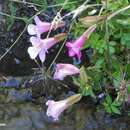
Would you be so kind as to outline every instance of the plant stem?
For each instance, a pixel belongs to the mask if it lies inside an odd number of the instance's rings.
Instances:
[[[28,25],[27,23],[23,30],[20,34],[15,41],[9,48],[1,57],[0,55],[0,60],[2,60],[5,56],[14,46],[18,41],[25,31]]]
[[[120,9],[113,13],[108,16],[107,19],[108,20],[112,19],[114,17],[124,11],[130,8],[130,5],[125,7],[121,9]]]
[[[2,15],[16,19],[21,20],[25,22],[28,20],[25,18],[14,16],[10,15],[6,13],[0,12],[0,15]]]

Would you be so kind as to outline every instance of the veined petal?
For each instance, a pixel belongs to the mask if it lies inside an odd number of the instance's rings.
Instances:
[[[52,100],[48,100],[46,104],[48,107],[48,108],[46,113],[48,117],[49,116],[53,117],[53,118],[55,121],[59,119],[59,115],[66,109],[66,101],[62,101],[56,102]]]
[[[33,24],[29,24],[27,28],[28,33],[31,35],[36,35],[37,33],[37,26]]]
[[[76,54],[74,50],[70,48],[68,51],[70,57],[77,55]]]
[[[49,49],[57,43],[58,42],[54,39],[56,38],[50,38],[42,40],[43,46],[45,48],[48,50]]]
[[[64,71],[64,73],[66,73],[68,75],[76,74],[80,72],[79,68],[78,68],[75,66],[71,64],[64,64],[60,63],[58,64],[57,65],[57,69],[60,70]]]
[[[38,29],[39,34],[40,33],[43,33],[49,31],[50,27],[51,27],[51,23],[47,22],[42,22],[39,18],[38,16],[35,16],[34,20],[35,20],[36,25]]]
[[[76,55],[80,61],[81,55],[81,51],[80,51],[83,46],[85,42],[85,40],[87,40],[91,34],[95,29],[96,28],[96,24],[92,26],[87,29],[76,41],[71,43],[72,42],[67,42],[66,46],[68,47],[68,52],[70,57],[75,56]]]
[[[40,51],[41,50],[34,47],[30,47],[28,48],[28,52],[29,54],[31,59],[35,59],[39,53]]]
[[[31,42],[33,46],[37,47],[41,45],[42,43],[41,39],[33,36],[31,37],[30,38],[30,42]]]
[[[81,48],[76,47],[78,48],[74,47],[75,48],[71,48],[70,52],[73,52],[75,54],[71,56],[73,56],[76,55],[79,60],[80,60],[80,59],[82,55],[80,48],[81,50]]]
[[[75,44],[77,43],[73,43],[67,42],[66,46],[68,47],[68,53],[70,57],[72,57],[76,55],[78,58],[79,60],[81,57],[81,49],[80,51],[81,47],[79,46]]]
[[[54,74],[54,79],[64,80],[63,79],[63,78],[69,75],[73,75],[79,73],[80,70],[78,68],[71,64],[60,64],[62,63],[56,65],[56,70]]]
[[[48,106],[46,114],[48,115],[46,116],[50,116],[54,118],[52,119],[56,120],[54,121],[58,120],[61,113],[70,106],[79,101],[82,97],[82,95],[80,94],[76,94],[74,95],[73,95],[64,100],[56,101],[52,100],[48,100],[46,103],[47,107]]]
[[[71,42],[67,42],[66,45],[67,47],[71,48],[73,45],[73,43]]]
[[[45,50],[41,50],[39,54],[39,57],[42,63],[43,61],[44,63],[46,55],[46,51]]]
[[[65,76],[63,72],[62,74],[62,71],[57,71],[56,69],[56,72],[54,74],[54,79],[63,80]]]
[[[82,36],[80,37],[76,40],[74,44],[76,48],[77,47],[81,49],[82,48],[84,44],[86,39]]]

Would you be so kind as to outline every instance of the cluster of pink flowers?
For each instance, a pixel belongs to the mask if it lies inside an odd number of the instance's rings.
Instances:
[[[34,19],[35,23],[35,25],[33,24],[29,24],[27,29],[29,34],[31,35],[30,40],[30,41],[32,44],[33,45],[28,48],[28,52],[29,54],[31,59],[35,59],[38,55],[42,63],[43,62],[44,62],[46,57],[46,53],[47,53],[49,49],[59,42],[65,38],[66,34],[67,33],[62,33],[50,38],[41,39],[41,34],[54,29],[64,26],[64,23],[54,24],[46,22],[42,22],[37,15]],[[97,25],[93,25],[84,32],[76,41],[68,42],[67,41],[66,46],[68,49],[68,54],[70,57],[74,57],[75,56],[79,59],[81,59],[82,54],[81,51],[82,48],[92,32],[95,30],[96,26]],[[56,65],[56,70],[54,74],[54,79],[63,80],[64,78],[65,77],[69,75],[79,74],[80,70],[80,69],[75,66],[71,64],[65,63],[60,63]],[[64,101],[55,102],[53,101],[49,101],[45,104],[48,105],[47,115],[50,116],[51,116],[56,120],[58,120],[58,117],[62,111],[66,109],[68,105],[65,104],[68,103],[68,100],[64,100]],[[53,106],[54,108],[54,109],[52,108]],[[55,110],[56,108],[56,112]]]

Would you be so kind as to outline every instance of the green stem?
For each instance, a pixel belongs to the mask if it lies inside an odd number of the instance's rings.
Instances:
[[[9,48],[1,57],[0,55],[0,60],[1,60],[6,56],[4,55],[8,55],[7,54],[15,45],[18,41],[25,31],[28,25],[27,23],[23,30],[20,34],[15,41]]]
[[[27,18],[23,18],[11,15],[10,15],[6,13],[0,12],[0,16],[1,15],[9,17],[16,19],[21,20],[25,22],[27,22]]]

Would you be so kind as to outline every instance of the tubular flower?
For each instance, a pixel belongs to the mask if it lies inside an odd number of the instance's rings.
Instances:
[[[62,34],[57,35],[54,37],[45,39],[41,39],[33,36],[30,38],[30,42],[32,43],[32,46],[28,48],[28,52],[29,54],[31,59],[35,59],[39,54],[39,57],[41,61],[42,62],[46,61],[45,60],[46,53],[48,50],[49,49],[57,43],[65,38],[66,34],[64,33],[60,33]]]
[[[71,64],[64,64],[60,63],[56,65],[56,70],[54,74],[54,79],[56,79],[63,80],[65,76],[77,74],[81,71],[78,69],[78,68]]]
[[[79,101],[82,97],[82,95],[80,94],[76,94],[72,96],[71,96],[64,100],[58,101],[57,102],[53,100],[48,100],[46,103],[47,107],[48,106],[46,114],[50,117],[51,116],[55,121],[58,120],[59,120],[59,115],[66,109],[70,106]]]
[[[36,24],[37,25],[31,24],[29,24],[27,29],[29,34],[32,35],[38,35],[36,36],[40,38],[41,34],[50,30],[51,28],[52,25],[52,29],[55,29],[64,25],[63,23],[59,23],[57,26],[57,24],[53,24],[53,26],[51,23],[47,22],[42,22],[39,18],[38,16],[35,16],[34,20]]]
[[[85,42],[89,37],[94,30],[95,30],[96,26],[97,25],[93,25],[87,29],[83,34],[83,35],[78,38],[75,42],[67,42],[66,45],[68,48],[68,52],[70,57],[77,56],[77,57],[80,61],[81,56],[82,56],[81,52],[81,48],[82,48]]]

